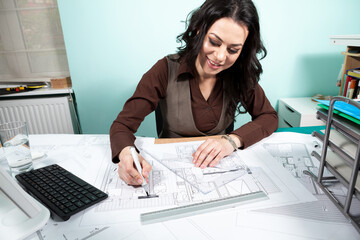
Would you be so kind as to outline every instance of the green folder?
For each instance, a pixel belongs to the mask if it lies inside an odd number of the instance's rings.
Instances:
[[[349,115],[335,109],[334,108],[333,112],[338,115],[345,118],[358,124],[360,124],[360,120]],[[318,103],[320,104],[317,105],[327,110],[330,108],[326,105]]]

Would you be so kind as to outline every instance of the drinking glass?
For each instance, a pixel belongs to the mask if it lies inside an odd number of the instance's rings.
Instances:
[[[33,169],[33,165],[30,148],[27,124],[26,122],[10,122],[8,123],[0,124],[0,142],[5,154],[6,159],[12,175],[14,176],[20,173],[32,170]]]

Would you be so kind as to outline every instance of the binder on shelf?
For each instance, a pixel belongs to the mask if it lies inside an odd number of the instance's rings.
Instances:
[[[347,70],[347,75],[354,78],[360,79],[360,68],[353,68],[355,69],[351,69]]]

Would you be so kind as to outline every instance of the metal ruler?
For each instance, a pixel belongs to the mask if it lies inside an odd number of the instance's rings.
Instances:
[[[148,224],[181,218],[203,213],[234,207],[247,203],[251,203],[257,201],[264,200],[268,199],[267,195],[262,191],[238,195],[209,201],[171,208],[162,210],[145,213],[140,215],[140,219],[142,224]]]

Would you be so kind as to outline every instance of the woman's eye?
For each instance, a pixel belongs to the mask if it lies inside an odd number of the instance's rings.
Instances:
[[[240,49],[228,49],[228,52],[231,54],[237,54],[239,50]]]
[[[219,46],[221,45],[215,42],[215,41],[210,38],[209,37],[209,41],[211,45],[215,46]]]

